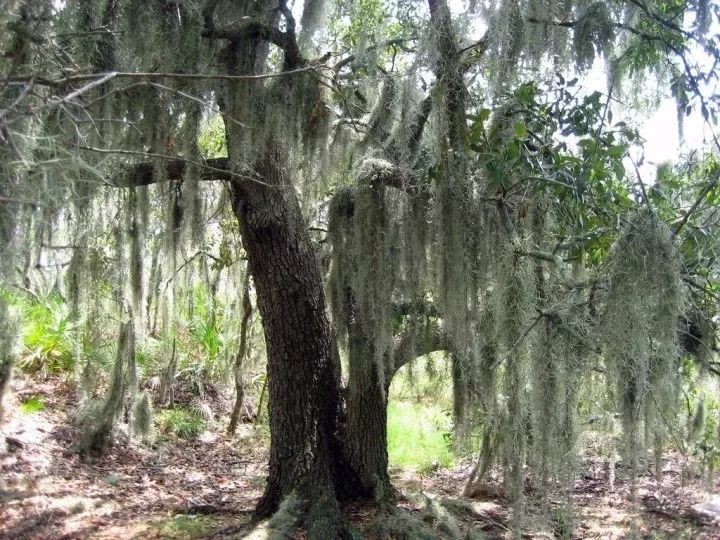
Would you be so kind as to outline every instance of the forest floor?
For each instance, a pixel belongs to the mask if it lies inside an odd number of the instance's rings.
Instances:
[[[252,426],[241,426],[237,437],[228,438],[219,427],[193,440],[160,437],[152,448],[118,443],[103,457],[81,462],[73,447],[75,435],[71,419],[76,405],[72,390],[58,379],[41,380],[20,377],[14,381],[10,398],[6,398],[6,420],[1,430],[8,447],[0,455],[0,539],[127,538],[235,538],[260,539],[269,537],[266,524],[251,523],[251,512],[262,491],[266,471],[267,437],[258,437]],[[663,480],[659,486],[649,474],[640,479],[635,503],[629,502],[629,487],[620,476],[612,483],[606,461],[588,459],[573,494],[577,517],[574,538],[625,538],[634,530],[640,538],[720,538],[720,520],[703,514],[704,509],[720,508],[719,483],[711,490],[697,478],[680,487],[680,464],[677,456],[664,462]],[[489,492],[476,500],[459,497],[471,464],[467,463],[423,474],[407,470],[394,470],[394,484],[404,495],[398,504],[401,516],[419,517],[418,522],[437,527],[437,538],[446,538],[447,526],[439,516],[430,517],[426,509],[435,500],[455,515],[453,527],[465,537],[469,530],[489,538],[509,538],[510,505]],[[376,524],[388,517],[387,510],[371,504],[354,503],[343,508],[355,526],[367,538],[399,538]],[[525,537],[549,538],[553,535],[541,532],[543,519],[534,517],[533,502],[528,502],[522,527]],[[19,403],[31,396],[43,399],[44,409],[30,413],[20,411]],[[526,500],[533,501],[532,489]],[[420,537],[411,532],[406,538]]]

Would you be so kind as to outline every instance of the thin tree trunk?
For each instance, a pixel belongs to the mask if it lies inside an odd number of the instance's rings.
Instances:
[[[148,331],[152,337],[157,337],[157,327],[159,310],[159,306],[161,301],[160,296],[161,270],[159,262],[159,253],[160,249],[158,244],[152,251],[152,255],[150,267],[150,273],[148,285],[148,292],[146,300],[146,320],[148,327]]]
[[[172,406],[174,402],[174,388],[177,365],[176,350],[176,337],[173,338],[171,349],[171,357],[163,373],[161,378],[160,399],[162,404]]]
[[[259,396],[257,411],[254,426],[257,427],[260,421],[262,408],[264,401],[267,389],[267,375],[263,381],[263,385],[261,389],[260,398]]]
[[[466,424],[465,413],[467,409],[468,381],[468,374],[466,373],[465,364],[466,359],[456,351],[452,355],[451,359],[453,395],[453,417],[455,434],[458,441],[462,441],[466,434]]]
[[[12,342],[13,338],[12,334],[13,326],[12,321],[9,320],[7,305],[4,296],[0,295],[0,423],[1,425],[3,414],[3,399],[10,382],[13,364],[12,349]]]
[[[127,388],[132,381],[128,380],[135,368],[135,345],[134,322],[131,320],[121,325],[118,341],[118,350],[112,377],[110,391],[96,423],[87,431],[79,445],[79,451],[81,455],[100,453],[107,447],[118,416],[121,411]]]
[[[246,270],[246,274],[244,282],[242,305],[243,312],[240,327],[240,342],[238,350],[235,357],[234,368],[234,375],[236,395],[235,403],[233,409],[227,431],[230,436],[235,434],[243,404],[244,396],[244,384],[242,375],[243,361],[246,355],[247,345],[248,324],[252,313],[252,307],[249,295],[249,270]]]

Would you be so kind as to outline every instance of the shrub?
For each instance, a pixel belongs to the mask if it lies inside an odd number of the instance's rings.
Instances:
[[[181,408],[175,408],[162,411],[157,414],[157,421],[161,430],[181,438],[195,438],[205,430],[205,422],[197,413]]]
[[[73,364],[72,343],[74,328],[67,305],[56,295],[50,295],[44,299],[32,302],[24,306],[24,319],[23,344],[26,350],[21,356],[18,362],[18,366],[25,371],[39,371],[58,372],[70,370]]]

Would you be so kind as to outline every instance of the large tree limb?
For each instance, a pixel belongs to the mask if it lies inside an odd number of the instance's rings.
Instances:
[[[164,175],[156,175],[156,164],[151,162],[144,162],[129,166],[121,173],[112,177],[110,184],[117,187],[135,187],[151,185],[162,181],[181,180],[188,165],[198,167],[200,171],[200,180],[210,181],[221,180],[238,180],[249,181],[267,187],[274,187],[251,175],[229,171],[227,158],[213,158],[196,161],[166,154],[152,153],[120,149],[105,149],[83,146],[79,146],[80,149],[99,153],[138,156],[165,160],[165,168]]]
[[[418,338],[408,331],[396,336],[393,357],[393,362],[386,377],[386,382],[388,385],[399,369],[416,358],[438,351],[447,350],[447,345],[444,334],[438,322],[434,322],[428,332]]]

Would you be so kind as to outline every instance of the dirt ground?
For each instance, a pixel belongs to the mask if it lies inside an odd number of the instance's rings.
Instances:
[[[267,443],[248,425],[242,426],[235,438],[226,437],[220,426],[192,441],[159,436],[152,449],[139,445],[118,443],[103,457],[81,463],[73,448],[74,440],[71,418],[76,405],[72,391],[59,379],[38,380],[20,377],[13,382],[12,392],[6,402],[6,420],[1,429],[7,447],[0,455],[0,538],[24,539],[227,538],[265,539],[268,535],[264,525],[251,523],[251,512],[263,489],[266,472]],[[702,512],[716,503],[720,513],[719,482],[711,490],[698,477],[681,486],[681,462],[677,456],[666,461],[660,486],[649,474],[640,479],[635,503],[630,502],[629,487],[620,474],[614,480],[605,461],[588,459],[574,488],[575,538],[665,538],[720,539],[720,521]],[[394,485],[405,495],[398,504],[408,515],[422,515],[422,506],[429,500],[455,501],[462,510],[456,517],[461,531],[480,533],[489,538],[509,538],[510,505],[494,495],[492,489],[477,499],[463,499],[459,496],[470,468],[469,462],[450,470],[440,470],[425,475],[409,471],[393,471]],[[343,509],[363,536],[373,538],[371,523],[386,510],[371,504],[352,503]],[[530,487],[522,526],[524,538],[552,538],[552,533],[544,532],[540,511],[534,519],[535,498]],[[29,396],[41,397],[46,408],[31,414],[20,414],[17,405]]]

